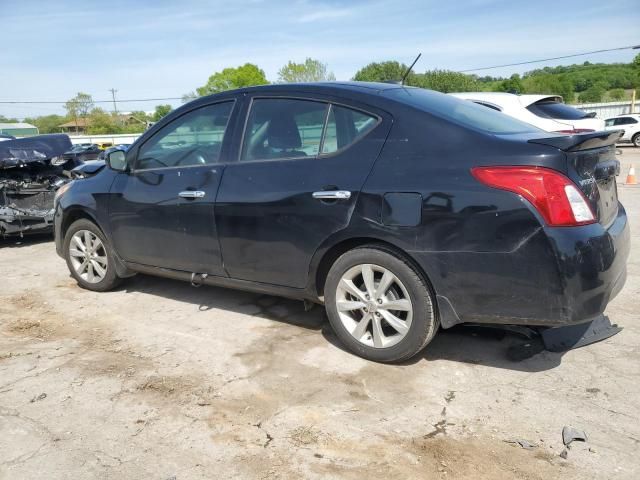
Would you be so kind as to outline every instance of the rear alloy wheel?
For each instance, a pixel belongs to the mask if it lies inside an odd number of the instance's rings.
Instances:
[[[437,332],[438,323],[433,305],[433,297],[426,283],[411,265],[389,251],[367,247],[350,251],[341,256],[330,270],[325,287],[325,302],[330,322],[338,337],[355,353],[365,358],[382,362],[393,362],[410,358],[424,348]]]
[[[120,279],[116,274],[111,251],[99,228],[88,220],[83,219],[75,222],[69,227],[65,236],[64,249],[68,267],[72,275],[83,288],[96,291],[103,291],[111,289],[119,283]]]
[[[640,149],[640,133],[636,133],[632,139],[632,141],[635,147],[639,147]]]

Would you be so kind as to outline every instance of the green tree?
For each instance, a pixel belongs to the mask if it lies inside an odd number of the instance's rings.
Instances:
[[[151,118],[152,122],[156,122],[158,121],[168,114],[172,109],[171,105],[167,104],[163,104],[165,105],[156,105],[154,113]]]
[[[100,108],[93,108],[87,117],[88,120],[87,133],[92,134],[113,134],[122,133],[122,129],[116,117]]]
[[[327,65],[318,60],[307,58],[304,63],[295,63],[290,61],[278,71],[278,82],[283,83],[309,82],[332,81],[336,79],[334,74],[327,69]]]
[[[497,86],[496,90],[504,92],[516,93],[520,94],[525,93],[525,89],[519,74],[513,74],[509,79],[503,80]]]
[[[546,73],[542,73],[531,76],[525,75],[522,82],[526,92],[531,94],[535,93],[539,94],[556,95],[562,96],[566,104],[573,102],[575,96],[573,84],[569,80],[558,75]]]
[[[426,71],[424,74],[416,75],[413,84],[425,88],[434,90],[445,93],[456,92],[460,92],[477,91],[481,89],[476,77],[452,71],[435,69],[437,70]]]
[[[605,93],[605,89],[602,85],[598,84],[592,86],[580,94],[579,99],[580,103],[594,103],[601,102],[603,97]]]
[[[247,62],[246,64],[236,68],[224,68],[221,72],[217,72],[210,76],[207,82],[204,86],[197,88],[196,91],[198,96],[203,96],[234,89],[258,85],[264,85],[269,83],[265,75],[264,71],[255,65]]]
[[[640,54],[637,54],[634,58],[632,62],[633,67],[639,71],[640,71]]]
[[[51,114],[53,115],[49,115],[37,117],[25,118],[25,122],[34,125],[38,128],[40,134],[56,133],[60,131],[59,125],[64,123],[68,120],[66,118],[60,115]]]
[[[360,81],[377,82],[400,82],[404,74],[407,70],[408,66],[402,63],[395,61],[384,61],[371,63],[357,71],[352,80]],[[410,85],[415,78],[415,74],[410,73],[406,83]]]
[[[624,99],[626,94],[625,90],[621,88],[617,88],[609,91],[609,98],[612,100],[616,101],[620,101]]]
[[[67,111],[68,115],[76,124],[76,133],[78,130],[78,119],[81,118],[86,119],[94,104],[91,95],[85,93],[79,92],[76,96],[66,102],[64,107]]]
[[[18,119],[14,118],[8,118],[2,115],[0,115],[0,123],[17,123],[18,121]]]

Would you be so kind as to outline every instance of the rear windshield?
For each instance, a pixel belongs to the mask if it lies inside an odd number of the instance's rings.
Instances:
[[[563,120],[577,120],[587,118],[589,118],[589,114],[560,102],[554,101],[540,101],[526,107],[528,110],[539,117]]]
[[[532,133],[541,132],[538,128],[502,113],[470,101],[459,99],[452,96],[418,88],[397,88],[383,93],[390,97],[457,124],[494,134],[509,134]]]

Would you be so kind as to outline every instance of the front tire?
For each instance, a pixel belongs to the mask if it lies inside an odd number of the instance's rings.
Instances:
[[[366,359],[385,363],[405,361],[417,354],[431,341],[439,327],[434,296],[427,282],[408,261],[383,247],[369,246],[350,250],[338,258],[330,270],[325,283],[325,304],[330,323],[337,336],[350,351]]]
[[[111,290],[119,284],[121,280],[116,273],[114,255],[101,230],[92,222],[86,219],[81,219],[74,222],[68,229],[65,235],[63,250],[68,267],[70,272],[80,286],[86,289],[99,292]]]

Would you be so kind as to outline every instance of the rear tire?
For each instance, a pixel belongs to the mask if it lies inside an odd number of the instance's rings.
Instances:
[[[640,133],[636,133],[632,138],[632,142],[636,148],[637,147],[640,148]]]
[[[409,262],[392,251],[380,246],[366,246],[351,250],[339,257],[330,269],[325,284],[325,305],[330,323],[337,336],[350,351],[366,359],[387,363],[407,360],[421,351],[434,337],[439,327],[439,322],[435,306],[435,297],[425,279]]]
[[[63,245],[63,252],[70,272],[80,286],[89,290],[101,292],[111,290],[123,280],[116,274],[114,254],[100,229],[92,222],[86,219],[76,220],[67,230]]]

